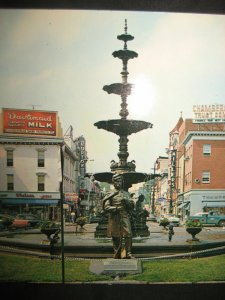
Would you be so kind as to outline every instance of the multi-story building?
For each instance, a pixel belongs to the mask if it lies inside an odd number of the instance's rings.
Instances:
[[[156,215],[160,215],[164,213],[168,212],[169,208],[168,191],[169,187],[168,182],[168,157],[166,156],[159,156],[156,161],[155,166],[155,170],[156,174],[161,175],[155,179],[154,182],[154,188],[155,208],[154,210]]]
[[[190,214],[192,214],[210,207],[213,208],[225,207],[225,138],[224,123],[217,124],[217,130],[215,130],[214,124],[209,123],[199,129],[198,124],[195,124],[196,126],[195,130],[188,130],[183,141],[183,145],[180,156],[180,161],[179,165],[182,166],[180,174],[180,182],[181,184],[183,203],[190,203]],[[181,128],[181,136],[183,131],[192,124],[192,120],[186,120]]]
[[[66,220],[71,221],[71,212],[74,211],[79,216],[79,207],[80,203],[79,194],[79,186],[78,188],[79,180],[79,164],[80,160],[79,153],[80,152],[78,146],[75,142],[73,135],[73,128],[71,125],[67,130],[63,137],[64,139],[64,146],[62,147],[63,165],[63,183],[64,205],[64,209]]]
[[[176,146],[171,149],[175,151],[176,157],[176,169],[174,189],[176,192],[176,200],[173,209],[183,215],[191,215],[200,211],[212,208],[217,209],[225,209],[225,121],[225,105],[217,105],[205,106],[195,106],[194,109],[198,111],[194,114],[198,119],[193,119],[179,120],[177,128],[177,133]]]
[[[179,118],[175,126],[169,133],[169,146],[167,149],[168,158],[159,156],[154,164],[154,172],[161,176],[144,185],[145,189],[151,188],[150,201],[150,205],[155,204],[155,214],[170,213],[175,213],[183,217],[205,210],[215,209],[225,213],[225,115],[225,105],[195,105],[193,108],[195,118],[187,119]]]
[[[16,109],[2,109],[0,116],[0,166],[1,170],[0,185],[0,210],[10,213],[32,212],[38,214],[43,218],[50,218],[56,219],[59,212],[59,202],[62,198],[61,192],[64,191],[65,200],[69,203],[68,208],[64,205],[65,210],[69,211],[74,204],[76,193],[76,181],[75,164],[78,159],[76,155],[76,148],[72,137],[68,141],[68,136],[64,138],[63,133],[57,112]],[[63,189],[60,189],[60,185],[63,177]],[[62,171],[62,163],[64,167]]]

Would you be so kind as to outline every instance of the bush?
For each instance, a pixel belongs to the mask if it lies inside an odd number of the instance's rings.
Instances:
[[[87,218],[82,216],[80,218],[79,216],[76,220],[76,222],[78,225],[82,225],[81,226],[86,224],[87,220]]]
[[[60,229],[60,224],[53,221],[45,221],[41,224],[40,228],[41,230],[45,229],[56,228]]]
[[[169,224],[169,220],[167,218],[163,218],[160,222],[161,225],[168,224]]]
[[[202,228],[203,225],[202,224],[199,220],[187,220],[185,224],[186,227],[195,227]]]

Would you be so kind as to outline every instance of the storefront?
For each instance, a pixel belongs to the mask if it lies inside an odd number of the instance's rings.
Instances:
[[[190,215],[193,215],[199,212],[211,210],[218,210],[222,212],[225,210],[225,190],[193,190],[183,195],[185,196],[184,197],[184,203],[190,202],[189,203],[189,211]]]
[[[0,210],[8,214],[13,215],[24,213],[31,213],[37,216],[42,219],[52,219],[54,220],[58,218],[59,207],[60,195],[59,193],[17,193],[10,192],[6,193],[0,193]]]

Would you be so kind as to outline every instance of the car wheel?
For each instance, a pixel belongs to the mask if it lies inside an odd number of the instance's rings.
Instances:
[[[221,220],[219,223],[220,228],[221,227],[224,227],[225,225],[225,220]]]
[[[15,226],[11,226],[7,229],[9,229],[9,231],[15,231],[17,228]]]
[[[27,230],[31,228],[32,227],[30,222],[28,222],[26,227],[24,228]]]

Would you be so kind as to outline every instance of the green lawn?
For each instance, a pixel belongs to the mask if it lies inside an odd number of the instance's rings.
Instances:
[[[136,275],[130,275],[123,278],[123,280],[133,280],[149,282],[188,282],[211,281],[225,281],[225,254],[211,257],[192,259],[145,261],[142,262],[143,266],[143,273]],[[60,260],[53,260],[36,258],[30,257],[5,254],[0,254],[0,282],[61,282],[62,278],[61,273],[61,268],[62,264]],[[65,259],[65,282],[84,282],[113,280],[110,276],[92,274],[89,270],[90,260],[69,260]]]

